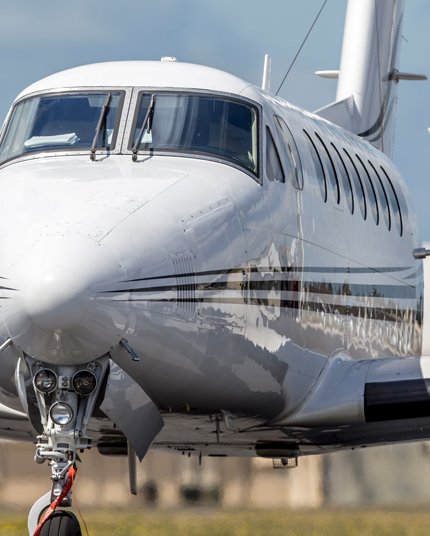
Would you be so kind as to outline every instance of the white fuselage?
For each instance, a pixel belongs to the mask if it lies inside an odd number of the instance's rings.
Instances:
[[[0,170],[0,183],[4,194],[0,201],[0,274],[2,278],[0,342],[12,337],[13,343],[4,353],[5,370],[13,371],[17,356],[25,354],[48,364],[84,364],[108,354],[128,373],[166,414],[194,414],[196,421],[226,412],[259,425],[293,414],[309,394],[331,355],[338,351],[352,360],[421,354],[423,291],[421,262],[413,259],[412,250],[420,245],[419,230],[407,187],[389,159],[369,144],[328,123],[248,85],[231,89],[230,97],[252,100],[259,111],[259,177],[227,161],[190,154],[141,154],[133,163],[127,138],[136,104],[135,94],[146,85],[163,92],[158,78],[168,79],[167,66],[153,66],[150,61],[147,76],[159,69],[154,81],[126,86],[116,150],[90,161],[89,151],[53,151],[10,159]],[[275,115],[281,117],[290,129],[299,153],[303,188],[296,187]],[[358,183],[350,179],[352,193],[346,193],[336,149],[346,162],[349,154],[361,178],[365,198],[364,213],[359,203]],[[396,195],[389,197],[387,179],[382,178],[388,203],[388,220],[379,188],[375,184],[376,210],[362,165],[388,176]],[[267,175],[267,127],[274,139],[286,181],[274,181]],[[312,150],[322,139],[333,161],[318,148],[325,176],[325,197],[318,179]],[[0,376],[4,402],[12,406],[13,387],[8,373]],[[161,446],[189,441],[187,429],[182,435],[160,437]],[[141,359],[135,363],[118,343],[125,338]],[[188,91],[178,87],[198,88],[195,81],[182,86],[172,76],[169,91]],[[200,93],[213,88],[202,75]],[[396,219],[395,196],[401,217]],[[337,183],[330,179],[333,165]],[[109,80],[99,86],[109,90]],[[227,81],[219,91],[227,92]]]

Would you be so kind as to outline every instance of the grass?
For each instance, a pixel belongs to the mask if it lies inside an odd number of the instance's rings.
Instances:
[[[290,510],[243,510],[237,511],[200,509],[200,508],[170,512],[159,510],[136,512],[113,511],[93,512],[84,514],[90,536],[255,536],[421,536],[428,535],[430,531],[430,513],[423,510],[396,511],[388,510],[361,510],[327,509],[294,511]],[[24,514],[0,513],[0,535],[17,536],[27,536],[26,519]]]

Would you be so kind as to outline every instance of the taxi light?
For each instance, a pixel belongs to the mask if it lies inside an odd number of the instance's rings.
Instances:
[[[42,369],[35,374],[34,381],[34,385],[37,390],[42,393],[49,393],[55,390],[57,386],[57,377],[55,373],[51,370],[47,369]]]
[[[83,370],[78,372],[74,375],[72,383],[74,389],[78,394],[83,395],[88,395],[93,392],[96,387],[97,381],[95,375],[91,372],[87,370]]]
[[[55,424],[63,426],[69,424],[72,420],[74,415],[71,407],[69,404],[62,402],[57,402],[51,407],[50,414],[52,420]]]

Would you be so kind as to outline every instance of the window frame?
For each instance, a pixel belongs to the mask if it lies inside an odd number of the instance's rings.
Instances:
[[[355,206],[354,198],[354,194],[351,180],[347,167],[344,162],[339,151],[335,145],[334,142],[331,142],[331,146],[332,146],[340,161],[346,174],[346,176],[349,186],[349,190],[351,194],[351,207],[349,207],[349,204],[347,200],[347,203],[348,207],[351,214],[352,215],[354,214]],[[343,188],[346,200],[347,196],[345,191],[345,187],[343,187]],[[338,165],[338,170],[341,175],[342,175],[342,170],[340,170]]]
[[[397,204],[398,211],[400,222],[400,230],[398,229],[399,233],[400,237],[404,236],[403,235],[404,226],[403,221],[403,216],[398,196],[395,188],[394,187],[393,183],[385,169],[381,164],[380,168],[385,176],[390,186]],[[398,227],[397,222],[396,224],[397,229]]]
[[[335,190],[337,193],[337,197],[334,198],[335,206],[339,207],[341,203],[341,191],[337,174],[336,168],[329,150],[328,149],[320,134],[317,132],[315,132],[315,135],[324,149],[333,171],[336,184]],[[326,163],[327,172],[330,176],[330,169]],[[330,187],[331,191],[334,188]]]
[[[238,162],[225,156],[216,156],[210,153],[195,152],[189,151],[175,151],[150,148],[146,149],[139,149],[138,156],[164,156],[188,158],[221,163],[242,171],[254,179],[261,185],[263,184],[263,146],[262,119],[263,115],[261,105],[257,102],[246,97],[227,93],[209,90],[193,90],[181,88],[169,88],[169,90],[159,87],[136,86],[131,89],[133,89],[132,100],[127,120],[126,131],[124,136],[122,154],[132,154],[133,148],[133,141],[140,110],[140,105],[144,94],[168,95],[209,96],[222,100],[226,100],[246,105],[255,109],[257,116],[257,172],[255,173],[251,170]]]
[[[347,155],[349,161],[353,167],[359,182],[363,196],[364,214],[361,205],[359,201],[357,201],[358,206],[360,207],[360,211],[362,215],[364,222],[367,218],[367,214],[368,210],[367,211],[366,193],[360,174],[351,156],[345,148],[343,148],[344,153]],[[357,185],[356,184],[353,177],[353,181],[355,187]],[[357,199],[359,197],[356,191],[356,195]]]
[[[287,159],[291,156],[294,160],[298,159],[296,165],[294,168],[296,172],[295,175],[295,181],[291,177],[291,181],[294,188],[298,190],[303,190],[304,182],[303,175],[303,171],[300,154],[296,142],[292,133],[285,120],[280,115],[274,114],[275,122],[274,120],[275,126],[278,132],[285,150]],[[287,133],[284,132],[281,122],[285,125]]]
[[[326,174],[325,172],[323,163],[320,156],[317,148],[309,133],[304,129],[303,130],[303,131],[308,139],[316,155],[321,167],[323,179],[324,181],[324,195],[322,195],[323,201],[325,203],[327,203],[328,197],[328,192]],[[320,188],[320,193],[323,194],[323,190],[322,185],[318,178],[316,178],[317,181]],[[312,162],[314,163],[314,159],[311,157],[312,158]]]
[[[120,98],[117,111],[117,116],[115,120],[114,133],[110,149],[97,146],[97,154],[119,154],[121,149],[123,133],[121,118],[128,107],[129,103],[130,89],[125,87],[108,87],[87,89],[74,87],[74,88],[57,89],[52,91],[46,90],[29,94],[14,102],[1,132],[0,143],[1,147],[8,132],[17,107],[25,102],[36,98],[49,97],[78,94],[96,94],[107,95],[110,93],[120,93]],[[44,155],[52,156],[56,156],[81,155],[89,155],[92,147],[85,148],[81,147],[77,148],[70,147],[66,148],[41,149],[13,156],[0,162],[0,168],[12,162],[40,157]]]
[[[369,197],[369,191],[367,191],[367,197],[376,226],[380,225],[379,224],[380,218],[380,214],[377,195],[376,194],[375,188],[372,181],[369,173],[361,157],[356,152],[356,158],[358,159],[362,166],[368,179],[368,181],[372,190],[374,196],[376,209],[376,218],[375,220],[375,215],[373,212],[372,206]],[[366,186],[366,191],[367,189],[367,184]]]
[[[368,161],[369,164],[376,176],[380,186],[381,186],[388,212],[388,225],[387,225],[389,232],[391,229],[391,209],[388,197],[384,187],[381,179],[375,167],[369,159]],[[378,192],[380,199],[381,197],[378,187],[375,188]],[[384,203],[380,201],[380,206]],[[385,214],[384,218],[386,222]]]
[[[265,175],[268,181],[272,182],[285,183],[285,173],[280,156],[276,143],[271,130],[268,124],[266,124],[265,137],[265,162],[264,169]],[[282,175],[282,180],[277,180],[274,178],[269,178],[267,171],[267,166],[268,160],[267,156],[268,144],[268,138],[269,136],[275,151]]]

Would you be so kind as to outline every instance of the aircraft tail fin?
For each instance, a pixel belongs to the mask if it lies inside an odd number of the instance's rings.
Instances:
[[[391,158],[394,138],[395,118],[397,99],[397,84],[404,74],[398,72],[405,0],[348,0],[336,98],[335,102],[317,111],[317,114],[363,137],[378,147]],[[337,76],[337,71],[323,71],[317,74],[332,78]]]

